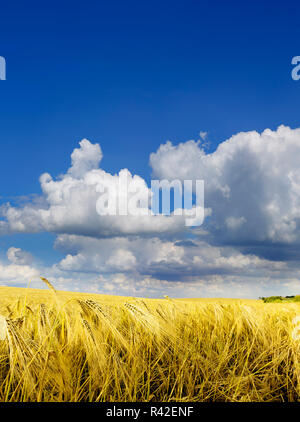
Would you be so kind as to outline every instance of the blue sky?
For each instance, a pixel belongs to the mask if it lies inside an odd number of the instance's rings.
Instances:
[[[169,139],[174,145],[197,138],[200,131],[208,132],[210,147],[208,152],[213,153],[219,144],[240,132],[255,131],[260,133],[268,128],[275,131],[281,124],[296,130],[299,126],[300,83],[291,79],[291,58],[300,54],[299,5],[294,1],[279,2],[197,1],[186,0],[157,2],[117,1],[106,2],[98,1],[78,2],[36,1],[7,3],[1,10],[0,53],[7,61],[7,81],[0,81],[0,128],[1,144],[0,167],[2,204],[9,202],[17,207],[23,207],[22,201],[30,195],[41,195],[39,176],[47,171],[54,177],[67,172],[71,162],[70,155],[84,137],[92,143],[99,143],[103,152],[101,168],[113,175],[124,168],[150,182],[149,156]],[[66,233],[43,231],[33,234],[28,230],[24,233],[11,229],[0,238],[0,257],[5,263],[8,248],[13,247],[28,251],[34,256],[38,265],[51,266],[64,258],[69,251],[52,247],[57,237]],[[210,241],[210,245],[229,244],[220,233]],[[244,244],[242,253],[249,250],[259,257],[257,251]]]

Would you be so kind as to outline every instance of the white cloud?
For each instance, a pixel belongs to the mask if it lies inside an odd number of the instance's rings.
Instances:
[[[3,218],[0,222],[0,233],[4,234],[13,233],[36,233],[44,231],[58,233],[63,233],[101,237],[125,235],[148,235],[152,233],[177,233],[184,230],[185,226],[184,216],[174,216],[152,215],[149,208],[146,215],[99,215],[100,208],[99,203],[100,194],[99,187],[103,186],[107,189],[114,190],[119,194],[118,190],[120,179],[126,177],[131,190],[128,194],[127,205],[131,204],[136,191],[143,192],[147,198],[151,192],[146,183],[140,176],[131,174],[127,169],[123,169],[118,174],[112,175],[97,167],[102,157],[102,153],[99,145],[93,145],[87,140],[82,140],[80,144],[80,148],[73,151],[72,156],[72,167],[55,181],[48,173],[44,173],[40,178],[43,195],[43,201],[28,204],[22,207],[14,207],[9,204],[0,207]],[[121,200],[123,194],[122,190],[116,201]]]
[[[300,129],[292,129],[281,125],[276,131],[266,130],[260,134],[254,131],[250,132],[242,132],[219,144],[215,152],[207,155],[199,144],[193,141],[189,141],[175,146],[168,142],[160,147],[156,153],[151,154],[150,161],[155,177],[169,179],[178,178],[182,180],[187,179],[203,179],[205,183],[205,207],[212,208],[212,214],[209,220],[209,229],[217,242],[248,245],[254,242],[298,244],[300,232],[300,169],[299,165],[300,147]]]
[[[46,173],[41,176],[42,199],[17,207],[7,204],[1,208],[0,233],[35,233],[44,231],[57,233],[55,246],[65,257],[51,267],[37,267],[28,253],[18,248],[10,248],[7,252],[10,265],[0,264],[0,282],[21,284],[33,279],[36,287],[42,285],[38,280],[40,274],[49,278],[58,289],[145,296],[212,296],[253,297],[267,295],[272,287],[274,294],[294,294],[299,283],[300,193],[300,169],[297,162],[300,152],[300,130],[281,126],[276,131],[266,130],[260,134],[254,131],[237,134],[219,145],[215,152],[207,154],[201,142],[189,141],[175,146],[168,142],[149,157],[155,178],[174,180],[205,179],[205,201],[207,220],[204,227],[190,230],[184,227],[184,218],[172,216],[100,216],[95,209],[99,196],[98,187],[102,184],[116,189],[125,174],[134,187],[143,190],[146,196],[150,194],[144,179],[124,169],[117,174],[111,174],[99,168],[102,157],[101,147],[86,140],[80,141],[80,148],[74,150],[71,156],[72,166],[56,180]]]
[[[75,148],[71,155],[71,159],[72,165],[68,172],[71,176],[77,178],[81,178],[88,172],[94,169],[98,168],[103,156],[101,148],[99,144],[91,144],[87,139],[83,139],[80,143],[80,148]]]
[[[137,277],[141,280],[148,277],[171,281],[196,281],[200,279],[208,281],[212,277],[218,275],[238,274],[242,277],[246,276],[267,274],[272,275],[285,270],[286,262],[273,262],[251,255],[244,255],[232,248],[212,246],[203,241],[195,240],[191,242],[175,242],[156,238],[142,239],[138,237],[130,239],[126,238],[98,239],[79,236],[59,235],[56,241],[56,248],[67,255],[55,266],[58,270],[72,272],[108,274],[113,275],[121,272],[126,273],[133,279]]]
[[[30,280],[33,288],[47,288],[40,280],[40,276],[46,277],[60,290],[66,290],[148,297],[160,297],[164,294],[174,297],[191,297],[195,296],[208,297],[255,297],[266,295],[267,289],[271,286],[277,294],[293,294],[297,286],[296,277],[300,270],[286,268],[286,263],[282,262],[273,263],[255,256],[243,255],[231,248],[214,247],[198,240],[182,242],[173,242],[156,238],[148,239],[134,238],[97,239],[80,236],[60,235],[56,242],[56,247],[66,254],[66,258],[51,267],[41,267],[0,263],[0,284],[5,285],[13,285],[26,286]]]
[[[11,247],[7,250],[7,256],[8,260],[12,262],[13,264],[22,265],[29,265],[33,262],[33,258],[31,254],[30,253],[19,248]]]
[[[238,217],[240,218],[234,217],[227,217],[225,221],[228,228],[229,227],[231,229],[237,229],[241,227],[242,225],[246,223],[246,221],[245,217]]]
[[[0,281],[1,285],[27,285],[30,280],[39,278],[39,274],[38,270],[28,265],[18,265],[14,264],[6,265],[0,262]]]

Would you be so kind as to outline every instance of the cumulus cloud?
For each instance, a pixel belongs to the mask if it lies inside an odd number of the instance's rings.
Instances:
[[[130,239],[126,238],[98,239],[79,236],[61,235],[56,240],[55,247],[67,256],[56,265],[58,269],[63,271],[92,272],[104,274],[125,273],[132,277],[149,277],[171,281],[180,281],[205,279],[207,280],[212,276],[233,274],[250,275],[254,272],[266,275],[276,274],[285,269],[285,262],[278,262],[274,263],[250,254],[246,255],[241,254],[233,248],[212,246],[204,241],[195,239],[192,243],[193,247],[187,241],[177,242],[157,238],[142,239],[138,237]]]
[[[275,130],[242,132],[221,143],[213,153],[207,153],[202,142],[192,140],[175,145],[168,141],[149,157],[153,175],[156,179],[204,180],[205,192],[206,221],[201,228],[185,228],[184,217],[175,216],[133,215],[105,215],[105,201],[99,201],[99,196],[105,187],[117,192],[117,204],[131,201],[138,189],[146,199],[152,194],[143,178],[124,169],[116,174],[111,174],[99,168],[103,153],[99,145],[83,140],[71,155],[71,167],[57,179],[46,173],[40,177],[42,195],[40,199],[18,206],[5,205],[1,207],[0,233],[36,233],[45,231],[56,233],[55,247],[65,256],[51,267],[37,268],[30,254],[18,248],[10,248],[7,253],[10,264],[0,264],[0,282],[5,276],[8,283],[20,283],[29,278],[36,280],[40,274],[49,277],[58,288],[103,293],[149,296],[160,296],[164,294],[180,297],[202,296],[253,297],[267,295],[271,288],[273,294],[294,294],[300,287],[299,243],[300,229],[300,170],[297,165],[300,154],[300,130],[282,126]],[[132,188],[127,198],[118,188],[125,175]]]
[[[26,286],[30,280],[34,279],[38,281],[39,275],[39,271],[31,266],[27,265],[23,265],[15,264],[6,265],[0,262],[0,281],[1,285],[17,285]]]
[[[76,178],[80,178],[84,176],[88,171],[98,168],[103,156],[101,148],[99,144],[94,144],[90,143],[87,139],[83,139],[83,140],[79,142],[80,148],[75,148],[71,155],[71,159],[72,165],[68,171],[70,175]]]
[[[147,199],[151,196],[151,192],[143,178],[137,175],[133,175],[126,169],[121,170],[118,174],[113,175],[98,168],[102,155],[100,145],[92,144],[87,140],[82,140],[79,148],[74,150],[71,156],[72,165],[66,173],[55,180],[49,173],[42,174],[40,178],[41,189],[43,193],[42,200],[19,207],[14,207],[9,204],[4,204],[1,208],[0,233],[4,234],[15,233],[36,233],[45,231],[56,233],[63,233],[101,237],[106,237],[124,235],[148,235],[154,233],[166,233],[173,234],[184,230],[185,224],[184,216],[166,215],[153,215],[150,208],[146,206],[138,206],[138,199],[135,203],[136,194]],[[116,209],[117,215],[107,215],[106,204],[102,198],[109,192],[115,192],[116,198]],[[119,205],[123,199],[126,190],[127,196],[124,203],[127,207],[131,206],[130,215],[123,215],[119,211]],[[128,188],[123,190],[118,188],[126,181]],[[139,215],[134,215],[132,210],[145,211]]]
[[[100,239],[71,235],[59,235],[56,240],[55,247],[67,256],[54,266],[50,272],[56,284],[58,279],[65,290],[70,283],[66,280],[73,280],[79,290],[93,291],[101,293],[114,293],[127,295],[161,297],[164,293],[174,297],[210,296],[227,297],[256,297],[266,295],[267,290],[271,288],[278,294],[295,294],[296,279],[299,274],[299,266],[294,268],[286,262],[279,261],[275,262],[250,254],[244,255],[234,248],[228,246],[216,247],[196,238],[184,241],[171,241],[158,238],[141,239],[141,237]]]
[[[7,256],[8,260],[17,265],[30,265],[33,261],[33,257],[30,253],[19,248],[11,247],[7,250]]]
[[[299,165],[300,147],[300,129],[292,129],[281,125],[276,131],[267,129],[260,134],[255,131],[239,133],[224,142],[220,143],[217,150],[207,155],[198,142],[190,141],[175,146],[170,142],[160,146],[156,153],[151,154],[150,161],[155,177],[170,179],[203,179],[205,184],[205,206],[212,210],[207,228],[213,236],[215,242],[228,244],[249,246],[255,243],[261,244],[298,244],[300,232],[300,169]]]
[[[8,265],[0,263],[0,284],[26,286],[30,280],[31,286],[37,288],[46,288],[39,279],[40,275],[45,276],[54,284],[57,289],[122,295],[160,297],[164,294],[175,297],[209,296],[228,297],[256,297],[264,295],[270,286],[279,294],[293,294],[297,285],[298,268],[289,268],[285,262],[274,263],[256,256],[244,255],[231,248],[212,246],[200,240],[174,242],[157,238],[141,239],[140,237],[99,239],[84,236],[68,235],[58,235],[55,247],[67,256],[51,267],[40,267],[12,263]]]

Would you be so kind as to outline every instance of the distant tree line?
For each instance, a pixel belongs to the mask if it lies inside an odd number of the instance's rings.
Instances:
[[[277,296],[263,297],[259,297],[260,300],[263,300],[264,303],[273,303],[292,302],[300,302],[300,295],[291,295],[289,296]]]

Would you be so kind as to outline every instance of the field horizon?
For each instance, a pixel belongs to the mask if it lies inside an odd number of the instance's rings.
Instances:
[[[122,302],[122,300],[133,299],[139,299],[160,301],[164,301],[167,299],[164,297],[154,297],[136,296],[130,295],[126,296],[124,295],[97,293],[76,291],[60,290],[56,289],[56,293],[61,297],[68,296],[72,296],[81,295],[87,297],[92,297],[100,299],[103,298],[110,299],[119,298]],[[8,294],[13,292],[18,293],[22,296],[29,292],[35,296],[40,294],[51,295],[51,291],[47,287],[43,288],[22,287],[8,286],[0,286],[0,296],[6,293]],[[262,300],[258,298],[257,299],[245,298],[216,297],[190,297],[186,298],[182,297],[171,297],[167,296],[170,300],[187,301],[214,301],[224,301],[226,302],[231,301],[238,302],[242,301],[251,303],[252,302],[262,302]]]

